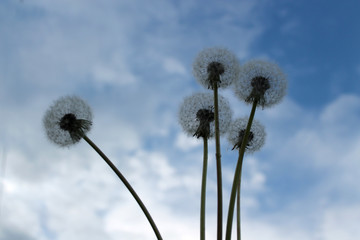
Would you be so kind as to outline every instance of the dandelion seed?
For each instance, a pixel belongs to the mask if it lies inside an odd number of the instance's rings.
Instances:
[[[248,153],[252,153],[259,150],[264,144],[266,135],[264,127],[258,121],[254,120],[253,119],[253,123],[250,129],[248,140],[246,144],[246,152]],[[233,150],[236,149],[240,149],[245,133],[246,128],[248,119],[246,118],[238,118],[231,123],[228,130],[228,140],[233,146]]]
[[[236,96],[248,103],[253,103],[256,99],[259,105],[263,107],[269,107],[276,104],[280,102],[285,95],[286,94],[287,82],[285,75],[281,70],[276,64],[260,60],[253,60],[248,62],[241,67],[240,76],[238,80],[234,82],[234,89]]]
[[[76,96],[66,96],[58,99],[46,112],[43,119],[43,124],[48,138],[54,143],[62,147],[66,147],[76,143],[80,141],[87,132],[90,131],[92,123],[92,113],[91,109],[85,101]]]
[[[209,138],[213,137],[215,132],[214,119],[214,102],[212,93],[196,93],[184,99],[179,111],[179,122],[186,133],[191,136],[199,137]],[[230,108],[229,102],[223,97],[219,95],[219,124],[220,134],[226,133],[227,128],[231,121],[232,116],[232,112]]]
[[[233,81],[239,77],[239,71],[240,67],[239,62],[234,54],[227,49],[215,47],[211,48],[205,49],[199,53],[195,60],[193,64],[193,73],[198,82],[205,87],[212,89],[215,81],[218,87],[224,88],[230,85]]]

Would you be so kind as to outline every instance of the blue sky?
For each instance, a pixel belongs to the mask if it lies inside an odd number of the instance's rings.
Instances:
[[[89,135],[115,163],[132,184],[147,206],[165,239],[185,240],[198,238],[201,166],[202,162],[201,142],[188,137],[182,132],[177,119],[178,108],[183,98],[197,91],[206,91],[193,79],[192,64],[198,52],[207,47],[218,46],[229,48],[243,64],[250,59],[259,58],[277,62],[288,76],[288,93],[282,103],[270,109],[258,110],[255,117],[266,127],[267,139],[261,152],[245,157],[242,191],[243,239],[292,240],[304,239],[319,240],[351,240],[360,235],[360,189],[358,179],[360,172],[360,131],[358,127],[360,116],[360,52],[357,46],[360,41],[358,1],[295,1],[285,0],[209,1],[123,0],[93,1],[2,0],[0,7],[0,109],[2,118],[0,128],[1,183],[0,210],[0,239],[35,240],[155,239],[152,230],[131,196],[101,159],[83,142],[68,149],[59,148],[46,140],[42,125],[42,117],[49,105],[61,95],[75,94],[86,100],[93,109],[94,125]],[[213,145],[210,145],[207,215],[207,239],[215,239],[216,225],[216,180]],[[226,139],[222,139],[224,198],[224,215],[226,215],[236,156]],[[220,92],[230,101],[236,118],[249,115],[249,107],[235,98],[230,88]]]

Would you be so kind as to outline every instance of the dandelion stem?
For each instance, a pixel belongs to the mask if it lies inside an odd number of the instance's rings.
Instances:
[[[204,146],[203,159],[203,169],[202,176],[201,193],[201,197],[200,216],[200,240],[205,240],[205,223],[206,195],[206,184],[207,174],[208,154],[208,139],[205,137],[203,137]]]
[[[242,141],[241,147],[239,150],[239,155],[234,177],[231,193],[230,198],[228,214],[226,229],[226,231],[225,240],[230,240],[231,238],[232,225],[234,210],[235,200],[238,188],[239,185],[240,187],[241,177],[242,167],[244,154],[245,152],[246,145],[249,135],[255,112],[258,101],[255,99],[253,103],[252,109],[249,118],[247,125],[247,126],[244,137]],[[238,193],[240,196],[240,189]]]
[[[241,214],[240,203],[240,193],[241,177],[241,169],[240,171],[240,182],[238,186],[237,195],[237,200],[236,204],[237,210],[237,240],[241,240],[241,216],[240,212]]]
[[[125,185],[137,202],[148,220],[156,235],[158,240],[162,240],[162,238],[158,229],[157,228],[155,223],[152,218],[150,214],[141,200],[130,184],[117,168],[103,152],[85,135],[84,134],[83,138],[103,159],[110,167]]]
[[[222,179],[221,162],[220,141],[219,120],[218,98],[218,90],[217,81],[214,81],[213,85],[214,99],[214,108],[215,130],[215,134],[216,154],[216,158],[217,180],[217,199],[218,203],[217,208],[217,239],[220,240],[222,239],[222,216],[223,212],[222,207],[223,207],[222,196]]]

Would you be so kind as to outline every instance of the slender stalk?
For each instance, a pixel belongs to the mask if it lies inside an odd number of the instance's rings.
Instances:
[[[117,168],[103,152],[85,135],[84,134],[83,138],[103,159],[110,167],[120,179],[124,184],[135,199],[136,201],[139,205],[148,220],[156,235],[158,240],[162,240],[162,238],[158,229],[150,214],[141,200],[135,191],[130,184]]]
[[[241,176],[242,168],[242,164],[241,162],[240,177],[240,182],[238,186],[236,197],[236,209],[237,207],[236,222],[237,223],[236,232],[237,240],[241,240],[241,213],[240,200],[241,196],[240,192],[241,184]]]
[[[235,200],[238,187],[240,184],[241,173],[244,154],[245,153],[246,143],[247,143],[251,127],[255,113],[256,107],[258,102],[256,99],[253,103],[252,109],[250,114],[245,133],[239,152],[239,155],[237,164],[234,177],[231,193],[230,198],[228,214],[226,229],[226,231],[225,240],[230,240],[231,238],[232,225],[234,210]]]
[[[216,158],[217,180],[217,199],[218,203],[217,208],[217,240],[221,240],[222,238],[222,217],[223,213],[222,206],[223,208],[222,195],[222,179],[221,162],[220,141],[219,120],[218,98],[218,90],[217,81],[214,81],[213,87],[214,97],[214,110],[215,130],[215,134],[216,154]]]
[[[203,137],[204,146],[203,159],[203,169],[202,176],[201,193],[201,197],[200,216],[200,240],[205,240],[205,219],[206,199],[206,184],[207,174],[208,154],[208,139],[205,137]]]
[[[237,200],[236,204],[237,210],[237,240],[241,240],[241,216],[240,199],[240,195],[241,191],[240,193],[241,179],[241,169],[240,171],[240,182],[238,186],[237,195]]]

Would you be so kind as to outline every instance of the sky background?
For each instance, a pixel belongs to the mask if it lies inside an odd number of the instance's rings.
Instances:
[[[199,91],[206,91],[195,80],[192,74],[192,64],[198,52],[205,48],[215,46],[226,47],[237,55],[242,64],[251,59],[260,58],[276,62],[288,76],[288,93],[282,103],[270,109],[258,109],[255,116],[266,127],[267,137],[265,145],[261,151],[245,157],[242,184],[242,235],[245,240],[339,240],[352,240],[360,235],[360,184],[358,180],[360,173],[360,53],[359,0],[336,1],[332,0],[299,1],[283,0],[197,0],[108,0],[104,1],[86,0],[0,0],[0,240],[112,240],[119,239],[140,240],[155,239],[153,232],[138,206],[126,189],[100,157],[83,141],[69,148],[59,148],[47,140],[42,125],[43,115],[52,102],[61,96],[75,94],[86,100],[93,109],[94,116],[93,129],[88,135],[113,161],[133,186],[151,213],[164,239],[186,240],[199,238],[199,216],[202,157],[202,142],[185,136],[178,123],[177,113],[183,98]],[[207,239],[214,240],[216,235],[216,178],[213,143],[210,143],[207,198]],[[224,198],[224,224],[227,216],[227,208],[237,154],[224,138],[222,142]],[[235,117],[248,116],[250,108],[235,97],[230,88],[220,92],[229,99]]]

